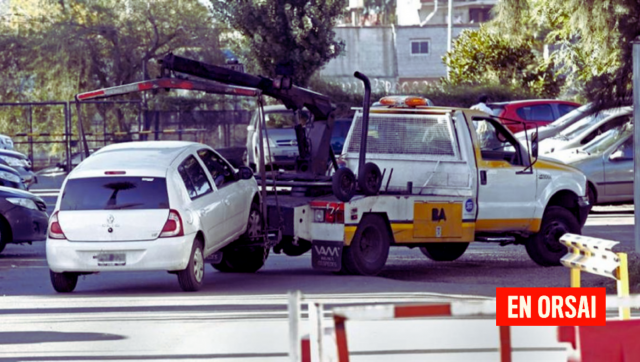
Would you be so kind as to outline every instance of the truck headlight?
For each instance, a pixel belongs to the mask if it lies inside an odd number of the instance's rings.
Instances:
[[[15,205],[35,210],[38,210],[38,208],[34,201],[24,198],[6,198],[6,200]]]

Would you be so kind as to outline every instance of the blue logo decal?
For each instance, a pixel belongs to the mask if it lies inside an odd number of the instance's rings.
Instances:
[[[472,199],[467,199],[465,203],[465,208],[467,212],[471,212],[472,211],[474,207],[474,203]]]

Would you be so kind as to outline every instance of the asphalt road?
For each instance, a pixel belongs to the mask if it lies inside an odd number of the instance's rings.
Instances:
[[[311,269],[310,253],[297,257],[271,254],[264,268],[255,274],[231,274],[217,272],[210,267],[206,269],[205,284],[200,293],[210,295],[283,294],[290,290],[300,290],[305,293],[408,292],[431,292],[491,296],[495,295],[495,287],[569,287],[569,270],[563,267],[540,267],[531,261],[522,246],[511,245],[503,247],[494,244],[474,243],[461,258],[453,262],[434,262],[423,256],[418,249],[392,248],[386,267],[377,277],[341,276]],[[50,285],[45,256],[44,242],[31,245],[9,245],[0,255],[0,295],[52,295],[56,293]],[[136,272],[132,273],[103,273],[81,277],[74,294],[87,295],[123,295],[181,293],[175,276],[164,272]],[[613,250],[629,252],[633,261],[635,257],[633,237],[633,210],[630,206],[599,207],[590,215],[582,234],[621,241],[621,245]],[[583,286],[614,286],[613,281],[583,273]]]

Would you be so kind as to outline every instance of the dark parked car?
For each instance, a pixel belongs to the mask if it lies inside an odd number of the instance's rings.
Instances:
[[[0,149],[0,164],[8,166],[18,171],[26,187],[29,188],[33,184],[37,182],[37,178],[35,174],[32,170],[32,166],[31,162],[27,156],[19,152],[10,150]]]
[[[48,224],[48,216],[46,212],[46,204],[41,198],[26,191],[5,187],[0,187],[0,253],[8,243],[20,243],[36,241],[45,241]]]
[[[493,111],[493,115],[503,118],[525,122],[528,128],[537,126],[540,127],[545,126],[566,114],[581,106],[579,103],[560,100],[545,99],[539,100],[524,100],[508,102],[493,103],[487,104]],[[514,133],[522,131],[524,127],[523,123],[511,122],[501,119],[499,120]]]
[[[343,118],[335,120],[333,131],[332,130],[331,145],[335,155],[340,155],[342,151],[346,137],[348,133],[352,122],[352,118]]]
[[[22,177],[18,171],[11,167],[1,164],[0,165],[0,186],[4,186],[17,189],[26,190],[27,188]]]

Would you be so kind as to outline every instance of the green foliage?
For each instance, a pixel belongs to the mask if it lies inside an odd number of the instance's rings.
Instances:
[[[156,61],[171,52],[210,62],[222,62],[223,57],[218,47],[218,32],[213,25],[213,20],[206,8],[197,0],[181,0],[178,4],[171,0],[156,0],[151,3],[144,0],[8,0],[9,10],[0,26],[0,71],[3,75],[3,86],[0,91],[3,102],[30,102],[54,100],[69,100],[79,92],[139,81],[160,75]],[[137,113],[124,107],[114,112],[103,106],[82,107],[85,129],[89,128],[91,121],[97,117],[107,121],[109,130],[128,131]],[[62,132],[64,123],[59,107],[42,107],[35,123],[36,131]],[[15,110],[0,109],[0,128],[4,133],[25,132],[24,126],[15,124]],[[126,99],[140,99],[140,95],[131,95]]]
[[[364,0],[364,14],[377,14],[380,16],[381,24],[395,24],[397,19],[395,14],[396,8],[396,0]]]
[[[454,42],[452,51],[443,56],[443,61],[449,68],[449,78],[442,81],[447,84],[454,85],[502,84],[517,88],[522,88],[538,97],[556,97],[560,89],[560,81],[554,76],[553,63],[546,63],[535,50],[536,44],[532,38],[525,38],[517,40],[511,40],[485,26],[481,26],[479,30],[465,30]]]
[[[418,85],[407,88],[403,91],[396,91],[388,93],[374,90],[371,99],[372,103],[387,95],[416,95],[430,99],[437,106],[461,107],[466,108],[477,103],[478,98],[482,95],[486,95],[494,102],[518,100],[536,98],[537,94],[530,90],[517,86],[512,86],[501,84],[489,84],[473,85],[463,84],[455,85],[440,83],[441,84]],[[344,90],[341,86],[327,82],[319,77],[315,76],[310,80],[310,88],[328,96],[337,104],[336,117],[345,117],[353,114],[352,107],[362,107],[364,94]]]
[[[334,26],[339,15],[343,14],[345,6],[344,0],[327,0],[323,1],[309,0],[211,0],[212,5],[211,9],[215,17],[234,31],[240,33],[241,37],[234,37],[232,32],[227,40],[234,45],[239,55],[243,55],[244,61],[253,60],[257,66],[258,72],[269,77],[276,77],[276,65],[287,63],[293,67],[293,78],[295,85],[306,86],[312,74],[326,64],[329,60],[338,56],[344,47],[343,42],[335,40]]]
[[[555,64],[561,65],[561,71],[566,77],[566,88],[571,91],[577,91],[588,100],[596,103],[595,109],[632,103],[632,42],[640,33],[640,2],[633,0],[504,0],[498,3],[498,15],[496,23],[504,33],[515,39],[526,37],[535,36],[554,46],[554,50],[551,55]]]

